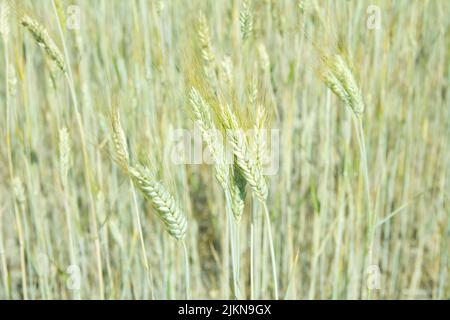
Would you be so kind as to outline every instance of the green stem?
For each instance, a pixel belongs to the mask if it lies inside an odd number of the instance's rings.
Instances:
[[[237,267],[238,269],[236,256],[235,229],[235,223],[232,212],[231,208],[230,195],[229,191],[226,191],[226,200],[227,222],[229,225],[229,234],[231,249],[232,269],[233,279],[233,283],[235,299],[239,299],[239,290],[237,276]]]
[[[264,209],[266,221],[267,229],[269,240],[270,253],[271,257],[272,271],[274,286],[274,291],[275,299],[277,300],[279,299],[278,288],[278,282],[276,266],[276,262],[274,248],[270,218],[269,213],[266,202],[261,201],[262,204]]]
[[[129,180],[133,198],[134,210],[136,222],[140,240],[142,260],[144,265],[145,271],[146,269],[147,280],[149,284],[152,299],[155,299],[154,293],[152,273],[151,272],[147,257],[145,243],[144,239],[142,226],[140,218],[138,206],[136,193],[135,188],[131,179],[130,177],[130,180]]]
[[[8,165],[10,177],[10,181],[12,185],[14,175],[12,161],[11,137],[10,134],[10,118],[11,110],[10,112],[9,93],[9,63],[8,42],[6,36],[7,35],[3,35],[4,50],[5,66],[5,73],[6,71],[5,80],[5,92],[6,114],[6,145],[8,161]],[[3,268],[5,285],[7,297],[11,297],[10,287],[8,282],[8,271],[5,257],[6,253],[2,251]],[[14,202],[14,208],[16,205]]]
[[[189,257],[187,248],[185,240],[184,241],[183,239],[182,244],[184,250],[185,264],[185,282],[186,294],[186,298],[188,301],[191,297],[190,296],[190,280]]]

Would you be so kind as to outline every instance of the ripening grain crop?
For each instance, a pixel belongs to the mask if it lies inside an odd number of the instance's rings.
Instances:
[[[0,299],[450,299],[450,36],[449,1],[204,0],[97,0],[0,1],[1,62],[0,76]]]

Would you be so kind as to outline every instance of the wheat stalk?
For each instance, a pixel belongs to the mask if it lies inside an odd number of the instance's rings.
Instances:
[[[226,108],[222,108],[221,117],[222,122],[225,128],[228,140],[232,147],[235,158],[235,162],[238,167],[240,172],[245,180],[251,187],[254,195],[259,200],[262,205],[264,210],[268,235],[270,255],[271,256],[272,274],[274,286],[274,293],[275,299],[278,299],[278,284],[276,262],[274,247],[269,211],[267,207],[266,201],[268,194],[268,189],[267,184],[262,174],[262,169],[250,156],[248,144],[246,139],[239,128],[238,122],[236,117],[227,104]]]
[[[20,261],[21,268],[22,286],[23,299],[28,299],[28,287],[27,283],[26,260],[26,255],[24,231],[24,221],[21,220],[24,214],[26,197],[23,185],[19,177],[14,177],[12,182],[15,200],[17,202],[17,206],[15,202],[14,208],[19,245]]]
[[[326,68],[323,74],[323,77],[326,84],[352,111],[354,115],[353,119],[358,143],[360,151],[361,165],[363,175],[365,191],[366,203],[368,233],[366,250],[369,252],[373,249],[373,244],[375,240],[375,235],[377,215],[372,209],[372,202],[370,192],[370,185],[368,163],[364,133],[361,114],[364,112],[364,104],[361,91],[349,66],[341,55],[337,54],[331,57],[323,57]]]
[[[238,172],[223,162],[223,147],[222,143],[218,141],[216,134],[217,131],[209,111],[210,107],[197,90],[192,87],[190,95],[190,100],[196,120],[203,134],[203,139],[205,140],[209,150],[215,162],[216,177],[222,188],[225,194],[227,205],[227,216],[229,223],[231,236],[230,240],[232,256],[232,266],[234,289],[235,297],[239,296],[238,278],[239,262],[238,246],[239,240],[239,234],[231,222],[231,215],[233,215],[235,223],[238,224],[242,216],[244,210],[245,188],[245,181]]]
[[[165,189],[162,184],[156,181],[148,169],[141,165],[132,168],[129,162],[129,157],[125,135],[121,125],[118,109],[115,107],[111,113],[111,122],[114,152],[113,159],[117,164],[131,179],[134,184],[141,192],[147,200],[151,202],[159,217],[162,221],[170,235],[179,240],[183,239],[187,228],[187,223],[186,219],[178,207],[173,197]]]

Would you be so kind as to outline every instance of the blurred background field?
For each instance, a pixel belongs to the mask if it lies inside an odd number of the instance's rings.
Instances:
[[[242,126],[253,127],[256,112],[252,96],[267,110],[267,128],[280,130],[279,165],[276,173],[265,177],[268,185],[267,208],[271,219],[279,299],[449,299],[450,181],[450,2],[434,0],[416,1],[221,0],[217,1],[77,0],[3,1],[1,14],[0,113],[0,299],[183,299],[187,296],[196,299],[275,298],[266,221],[248,186],[242,218],[238,225],[226,217],[226,200],[210,164],[173,164],[170,134],[174,128],[192,129],[195,122],[188,95],[194,84],[207,96],[219,90],[239,114]],[[188,255],[190,286],[186,288],[186,267],[182,244],[164,230],[154,210],[113,162],[109,112],[117,105],[132,160],[144,162],[177,200],[189,224],[185,239]],[[366,150],[369,187],[367,196],[354,115],[322,81],[323,56],[340,54],[349,62],[362,93],[365,109],[360,117]],[[65,72],[20,20],[27,15],[45,27],[65,61]],[[140,214],[141,240],[135,210]],[[239,234],[239,242],[232,241],[234,231]],[[370,229],[375,237],[368,248]]]

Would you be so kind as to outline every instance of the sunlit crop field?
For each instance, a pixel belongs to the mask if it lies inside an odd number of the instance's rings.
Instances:
[[[1,53],[0,76],[0,299],[450,299],[450,180],[450,1],[212,0],[205,1],[157,0],[60,0],[24,1],[1,0],[0,19]]]

